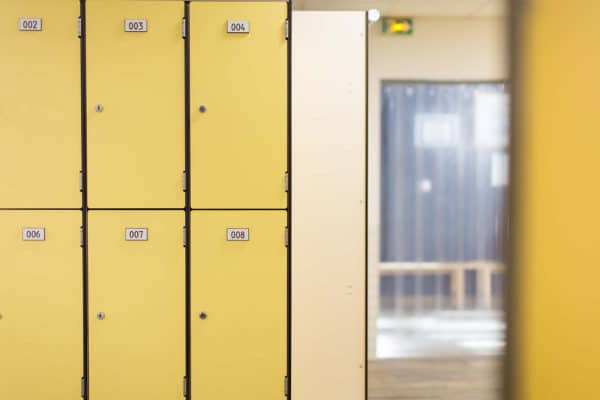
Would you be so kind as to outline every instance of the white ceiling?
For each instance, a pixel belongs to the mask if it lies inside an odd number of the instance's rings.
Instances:
[[[294,0],[294,9],[309,10],[365,10],[375,8],[380,10],[383,16],[403,16],[407,17],[428,16],[454,16],[458,17],[473,16],[502,16],[507,15],[507,0]]]

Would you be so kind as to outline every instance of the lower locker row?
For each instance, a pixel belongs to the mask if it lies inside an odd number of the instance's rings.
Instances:
[[[88,311],[89,398],[95,399],[175,399],[183,397],[183,381],[186,371],[186,260],[182,233],[186,217],[182,211],[93,211],[88,215]],[[190,294],[191,298],[191,388],[195,396],[204,399],[283,399],[287,359],[287,252],[285,234],[287,216],[285,211],[196,211],[191,216]],[[0,211],[0,240],[3,257],[0,275],[0,399],[26,399],[61,400],[79,398],[83,359],[83,266],[80,244],[81,211]]]

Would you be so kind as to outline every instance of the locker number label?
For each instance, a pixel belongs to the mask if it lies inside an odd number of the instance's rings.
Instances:
[[[230,241],[249,241],[249,229],[247,228],[229,228],[231,229],[227,229],[227,240]]]
[[[45,228],[24,228],[22,232],[22,237],[24,241],[45,241]]]
[[[42,31],[42,19],[40,18],[22,18],[20,19],[19,20],[19,30],[22,31]]]
[[[148,241],[148,228],[127,228],[126,231],[125,237],[126,241]]]
[[[126,19],[125,22],[125,32],[148,32],[148,23],[146,19]]]
[[[247,20],[229,20],[227,21],[228,31],[226,32],[231,33],[242,34],[246,34],[250,33],[250,22]]]

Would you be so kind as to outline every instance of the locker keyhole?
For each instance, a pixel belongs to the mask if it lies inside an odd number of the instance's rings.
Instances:
[[[99,312],[97,315],[98,320],[104,320],[106,316],[104,312]]]
[[[206,320],[207,318],[207,314],[205,312],[201,312],[199,316],[201,320]]]

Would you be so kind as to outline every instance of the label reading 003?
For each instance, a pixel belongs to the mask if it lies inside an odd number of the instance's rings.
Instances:
[[[250,33],[250,22],[247,20],[228,20],[227,23],[227,32],[230,33],[246,34]]]
[[[22,232],[22,239],[25,241],[45,241],[45,228],[24,228]]]
[[[125,240],[128,241],[148,241],[148,228],[127,228],[125,234]]]
[[[125,22],[125,32],[147,32],[148,30],[148,23],[146,19],[126,19]]]
[[[22,18],[20,19],[19,20],[19,30],[22,31],[42,31],[42,19],[40,18]]]
[[[227,229],[227,241],[249,241],[249,229],[247,228],[231,228]]]

